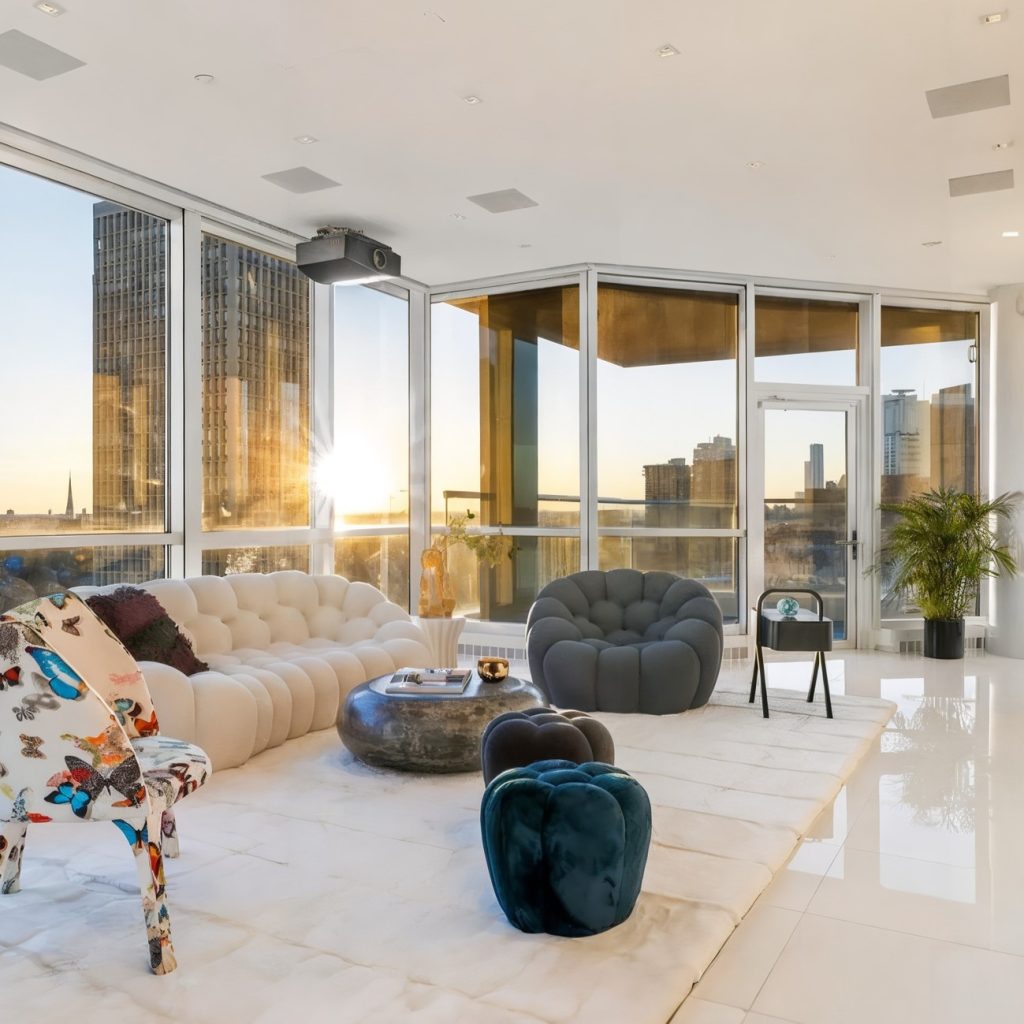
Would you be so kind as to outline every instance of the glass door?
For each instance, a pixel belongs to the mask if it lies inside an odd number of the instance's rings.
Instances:
[[[834,621],[834,641],[846,645],[856,644],[856,587],[859,550],[856,516],[856,471],[857,403],[775,400],[761,402],[761,431],[763,439],[763,482],[761,506],[763,521],[763,588],[793,587],[814,589],[823,597],[825,615]],[[813,607],[812,597],[798,598],[804,607]]]

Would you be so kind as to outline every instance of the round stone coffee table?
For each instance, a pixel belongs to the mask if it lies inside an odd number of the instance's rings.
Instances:
[[[344,743],[355,756],[374,766],[420,773],[446,773],[480,771],[480,744],[483,731],[492,719],[502,713],[547,704],[542,692],[529,681],[510,677],[499,683],[485,683],[475,672],[463,694],[386,694],[385,688],[391,680],[391,673],[354,688],[347,697],[338,719],[337,728]]]

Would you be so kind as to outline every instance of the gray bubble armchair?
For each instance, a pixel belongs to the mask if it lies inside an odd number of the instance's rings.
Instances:
[[[544,690],[553,705],[589,711],[670,714],[705,705],[717,681],[723,651],[721,610],[705,585],[667,572],[618,569],[609,571],[583,571],[551,582],[540,591],[527,619],[527,651],[533,682]]]

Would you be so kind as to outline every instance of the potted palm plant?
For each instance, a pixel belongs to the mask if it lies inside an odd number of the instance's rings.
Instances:
[[[995,523],[1011,519],[1017,498],[1006,493],[986,502],[977,496],[950,489],[930,490],[896,503],[883,503],[879,508],[897,517],[890,528],[877,566],[893,591],[914,602],[924,616],[924,655],[931,658],[960,659],[964,652],[964,616],[973,605],[982,579],[1017,572],[1016,562],[1008,546],[999,541]]]

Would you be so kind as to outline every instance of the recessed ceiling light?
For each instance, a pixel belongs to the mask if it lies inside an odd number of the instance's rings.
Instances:
[[[463,221],[467,219],[465,215],[457,212],[451,214],[452,219],[459,221]]]
[[[656,53],[659,58],[667,58],[679,55],[680,51],[670,43],[667,43],[657,48]]]
[[[481,103],[482,101],[480,97],[476,95],[471,94],[463,97],[464,102],[469,105],[476,105]]]
[[[57,17],[65,13],[65,9],[56,4],[42,0],[34,4],[35,8],[43,13],[53,17]]]
[[[197,83],[204,84],[210,84],[215,81],[215,77],[210,74],[198,74],[194,75],[194,79]]]
[[[1005,140],[994,143],[992,148],[995,150],[1004,150],[1013,147],[1013,139],[1010,140]]]
[[[938,246],[942,244],[942,240],[933,240],[931,241],[926,241],[921,243],[922,246],[927,247],[934,247]]]
[[[1005,21],[1008,17],[1008,11],[995,12],[983,15],[980,19],[983,24],[996,24]]]
[[[1002,232],[1002,237],[1007,238],[1016,238],[1020,236],[1020,232],[1016,230],[1010,230]]]
[[[319,141],[316,137],[307,134],[296,136],[293,140],[300,144],[307,145],[315,143]]]
[[[527,249],[532,247],[532,243],[520,243],[518,247],[522,249]]]
[[[760,169],[764,166],[764,162],[760,160],[751,160],[746,163],[746,167],[750,169]]]

